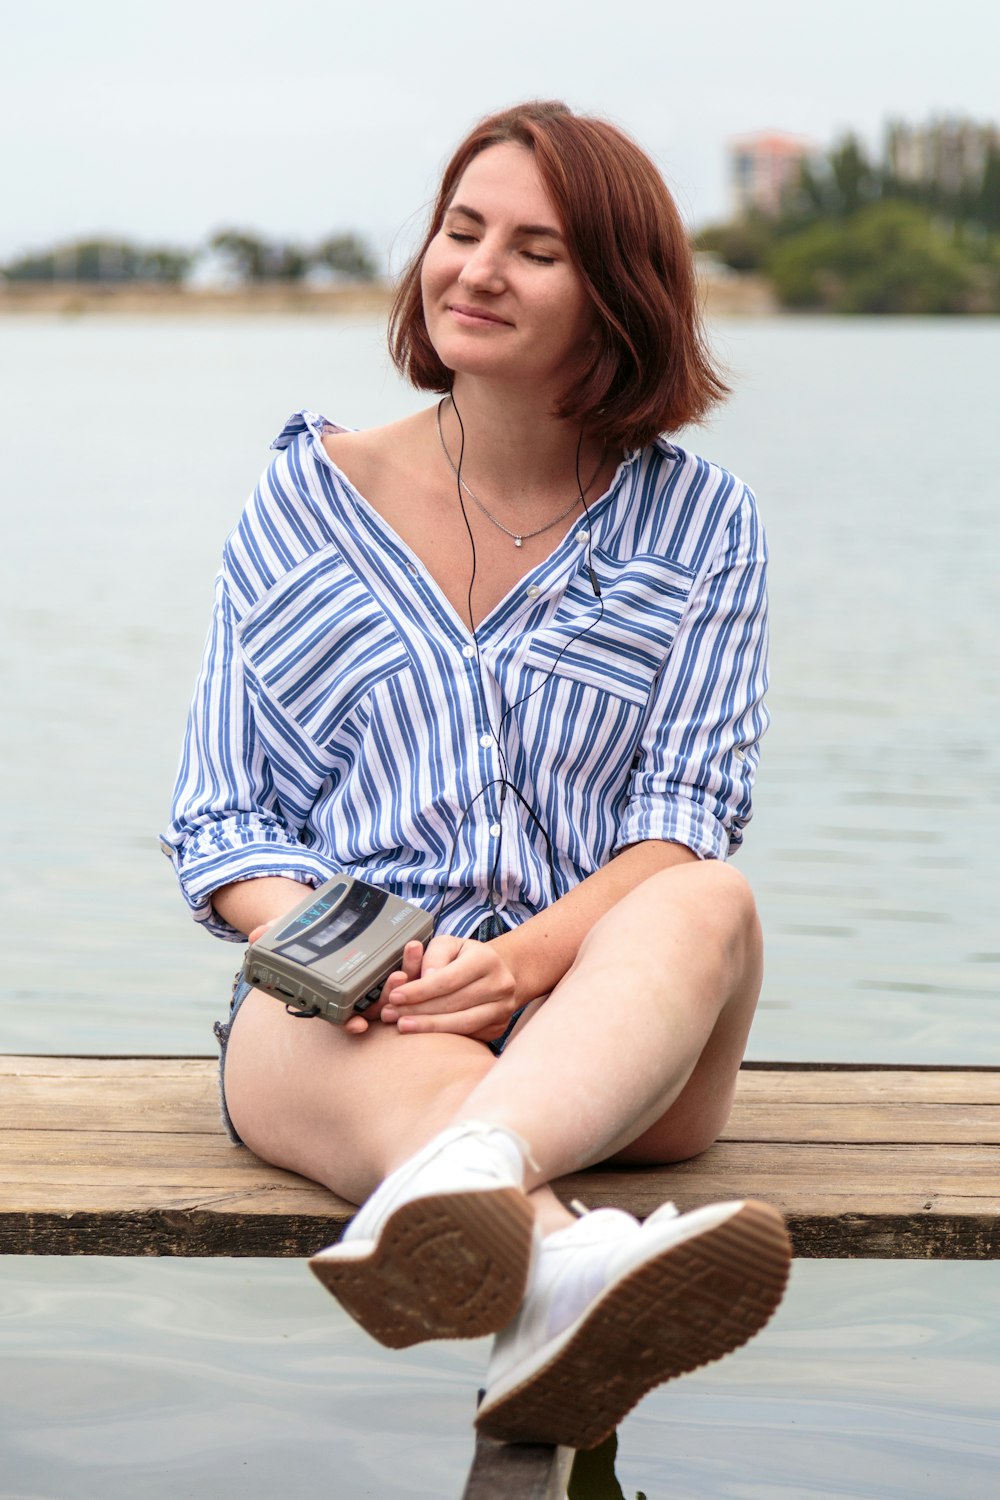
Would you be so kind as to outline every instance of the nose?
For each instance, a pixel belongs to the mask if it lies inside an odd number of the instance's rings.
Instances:
[[[471,250],[458,277],[458,283],[470,291],[487,292],[496,292],[502,289],[503,285],[502,263],[497,250],[488,240],[482,239]]]

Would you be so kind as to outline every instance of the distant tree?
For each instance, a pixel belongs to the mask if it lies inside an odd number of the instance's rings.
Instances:
[[[835,190],[835,211],[844,216],[849,216],[879,197],[880,191],[880,174],[868,158],[862,145],[856,136],[848,132],[834,147],[828,155],[829,168]]]
[[[210,240],[210,248],[227,258],[234,272],[245,282],[258,283],[269,281],[298,282],[314,267],[318,266],[361,280],[372,280],[376,273],[375,263],[365,242],[352,232],[329,237],[313,249],[292,242],[270,241],[246,231],[226,229],[217,232]]]
[[[273,274],[274,245],[246,231],[231,229],[224,229],[217,232],[210,238],[209,247],[228,260],[233,271],[242,281],[257,282],[271,279]]]
[[[143,248],[129,242],[104,238],[71,242],[47,251],[36,252],[7,263],[0,270],[8,280],[16,282],[28,281],[110,283],[152,282],[175,283],[182,281],[195,259],[192,253],[159,247]]]
[[[988,151],[979,196],[977,217],[987,231],[992,234],[1000,233],[1000,149],[994,146]]]
[[[779,235],[820,219],[848,217],[880,197],[882,192],[882,170],[870,160],[861,142],[853,134],[847,133],[823,156],[804,160],[800,166],[797,184],[786,193],[782,213],[773,229]]]
[[[798,182],[794,187],[790,188],[785,196],[783,218],[797,223],[810,222],[831,212],[830,195],[828,187],[828,175],[824,171],[820,162],[806,158],[800,164]]]
[[[896,202],[869,205],[850,220],[819,222],[775,245],[767,264],[779,298],[786,306],[821,309],[843,313],[922,314],[964,312],[975,300],[980,281],[971,262],[920,206]]]
[[[173,283],[180,283],[187,277],[196,258],[195,252],[163,249],[147,249],[142,252],[143,279]]]
[[[700,231],[695,238],[695,249],[716,254],[725,264],[738,271],[756,271],[762,266],[770,250],[773,238],[773,226],[758,216],[719,225],[709,226]]]
[[[367,281],[373,280],[377,273],[376,263],[366,242],[354,233],[342,233],[325,239],[317,246],[312,255],[313,264],[358,280]]]

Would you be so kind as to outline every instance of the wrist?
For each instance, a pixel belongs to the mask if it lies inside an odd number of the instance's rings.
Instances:
[[[530,962],[530,955],[520,928],[515,928],[501,934],[489,941],[489,945],[497,952],[514,980],[516,1008],[520,1008],[544,992],[544,986],[537,988]]]

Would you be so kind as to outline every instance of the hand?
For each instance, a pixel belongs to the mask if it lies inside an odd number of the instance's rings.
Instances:
[[[389,996],[395,988],[411,979],[415,979],[420,975],[424,948],[420,942],[412,941],[405,946],[402,960],[403,968],[389,975],[378,1001],[364,1012],[350,1017],[341,1029],[350,1034],[360,1035],[367,1031],[371,1020],[378,1018]],[[248,942],[252,944],[281,918],[277,917],[256,927],[248,934]]]
[[[407,972],[391,975],[379,1003],[381,1022],[396,1025],[400,1033],[452,1033],[490,1042],[502,1036],[518,1004],[515,979],[495,945],[451,936],[437,936],[428,945],[417,970],[411,962]],[[419,948],[419,944],[407,944],[407,950]]]
[[[402,969],[393,972],[386,981],[378,1001],[366,1009],[364,1013],[352,1016],[344,1023],[343,1030],[351,1034],[361,1035],[368,1030],[370,1022],[384,1015],[384,1009],[389,998],[398,987],[420,975],[423,956],[423,946],[419,941],[413,940],[405,945],[402,957]]]

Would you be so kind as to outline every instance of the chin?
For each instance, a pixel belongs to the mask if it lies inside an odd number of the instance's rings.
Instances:
[[[527,373],[514,362],[504,359],[499,359],[489,351],[465,348],[457,348],[454,341],[443,340],[434,344],[435,350],[442,364],[454,374],[476,378],[510,379],[525,378]]]

